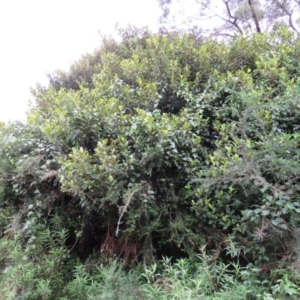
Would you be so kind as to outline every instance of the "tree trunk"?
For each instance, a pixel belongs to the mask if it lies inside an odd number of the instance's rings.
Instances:
[[[249,4],[253,20],[254,20],[256,28],[256,31],[259,33],[261,33],[261,31],[257,17],[256,12],[254,6],[252,2],[252,0],[248,0],[248,4]]]

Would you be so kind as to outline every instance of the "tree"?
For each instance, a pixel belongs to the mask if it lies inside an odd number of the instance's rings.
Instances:
[[[136,259],[139,251],[143,258],[149,258],[155,253],[163,255],[172,248],[172,255],[176,256],[183,252],[192,253],[204,243],[209,232],[213,231],[217,233],[215,238],[208,243],[211,248],[215,248],[221,235],[236,234],[236,239],[256,255],[258,250],[253,247],[253,233],[260,229],[262,233],[266,232],[265,224],[269,225],[268,232],[272,241],[280,241],[282,230],[286,230],[294,212],[299,210],[295,188],[299,167],[295,162],[300,156],[297,145],[299,127],[298,98],[299,83],[294,80],[298,75],[299,55],[298,49],[299,43],[286,28],[282,27],[275,32],[255,35],[248,39],[241,36],[226,43],[211,40],[201,41],[194,39],[192,35],[172,33],[163,35],[144,33],[138,36],[124,32],[122,43],[107,39],[90,60],[99,62],[98,69],[90,79],[91,86],[84,84],[87,80],[79,76],[77,88],[63,83],[60,89],[53,85],[37,94],[38,100],[29,117],[29,124],[40,129],[43,137],[43,148],[50,149],[55,145],[59,156],[46,173],[52,175],[56,170],[59,183],[59,191],[63,200],[69,199],[71,216],[82,215],[81,219],[71,231],[74,239],[75,231],[82,226],[82,235],[73,251],[83,251],[86,256],[91,252],[88,245],[97,245],[103,253]],[[273,246],[264,239],[260,249]],[[76,79],[75,69],[71,67],[70,77]],[[275,260],[275,252],[269,252],[269,259]],[[19,181],[13,183],[19,187],[20,177],[15,176]],[[28,178],[22,178],[24,187]],[[290,186],[288,193],[283,187]],[[245,233],[250,227],[252,234]],[[292,203],[286,202],[288,196]],[[61,81],[59,72],[57,80]],[[94,231],[95,237],[89,234]]]
[[[287,26],[297,34],[299,31],[299,19],[300,9],[299,0],[191,0],[187,1],[177,0],[159,0],[159,4],[163,11],[161,22],[164,26],[187,27],[191,27],[196,26],[203,34],[211,36],[232,36],[241,35],[246,36],[253,33],[259,33],[268,31],[278,24],[283,24]]]
[[[299,245],[295,243],[300,224],[299,192],[300,188],[300,118],[299,41],[285,26],[269,33],[256,34],[248,38],[241,36],[224,42],[210,39],[201,40],[189,34],[152,34],[146,31],[137,35],[124,30],[121,43],[111,39],[104,40],[99,50],[76,63],[67,73],[57,71],[48,88],[37,88],[35,106],[29,111],[27,124],[9,123],[0,128],[0,292],[6,298],[14,290],[14,298],[33,299],[94,299],[96,294],[103,290],[105,275],[103,267],[114,256],[128,263],[151,262],[164,256],[176,258],[194,257],[205,244],[213,259],[204,259],[212,269],[218,258],[233,256],[238,260],[242,258],[254,264],[288,265],[299,259]],[[129,296],[112,273],[108,284],[120,300],[119,291],[124,294],[124,299],[143,299]],[[226,288],[218,275],[218,280],[209,280],[209,284],[216,282],[213,290]],[[235,274],[236,280],[253,283],[244,275]],[[156,285],[168,281],[158,280],[154,270],[151,275]],[[125,286],[131,286],[130,281],[121,278]],[[193,266],[187,274],[193,274],[196,270]],[[269,281],[279,280],[273,274]],[[286,275],[292,271],[287,267]]]

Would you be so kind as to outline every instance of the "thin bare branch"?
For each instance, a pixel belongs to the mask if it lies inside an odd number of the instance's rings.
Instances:
[[[248,3],[250,7],[252,17],[254,21],[256,28],[257,33],[261,33],[261,28],[260,28],[258,20],[254,6],[252,2],[252,0],[248,0]]]
[[[228,22],[232,24],[235,28],[236,27],[239,32],[243,35],[244,35],[244,33],[237,23],[237,21],[238,19],[232,15],[229,5],[229,0],[225,0],[223,1],[226,7],[229,18]],[[233,21],[230,20],[231,19],[233,19]]]
[[[292,18],[293,13],[293,9],[292,11],[288,11],[287,7],[283,5],[280,1],[276,0],[275,0],[276,4],[288,17],[289,26],[297,33],[299,33],[299,32],[294,25]]]

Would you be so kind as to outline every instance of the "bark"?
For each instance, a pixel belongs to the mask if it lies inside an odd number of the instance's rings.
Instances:
[[[261,33],[261,29],[260,28],[258,19],[256,13],[254,5],[252,1],[253,0],[248,0],[248,2],[251,12],[251,14],[255,24],[257,33]]]

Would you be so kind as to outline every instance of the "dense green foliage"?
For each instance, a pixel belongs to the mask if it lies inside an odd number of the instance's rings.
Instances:
[[[246,39],[241,37],[222,43],[193,36],[171,33],[164,35],[151,34],[146,29],[121,31],[122,42],[104,38],[101,48],[91,55],[85,56],[72,66],[69,73],[58,71],[51,75],[49,88],[38,87],[35,92],[36,104],[30,111],[27,124],[5,124],[1,130],[0,183],[0,250],[1,256],[0,293],[6,299],[226,299],[236,294],[236,299],[282,299],[287,296],[299,298],[300,262],[299,144],[300,130],[300,42],[284,27],[267,35],[259,34]],[[124,271],[113,258],[121,259],[126,266]]]

